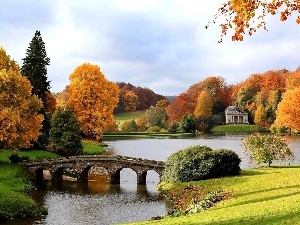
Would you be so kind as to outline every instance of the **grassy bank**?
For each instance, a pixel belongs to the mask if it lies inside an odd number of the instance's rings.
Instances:
[[[124,112],[115,113],[114,116],[116,121],[120,120],[123,121],[130,120],[134,120],[144,115],[145,114],[145,110],[141,110],[141,111],[128,112],[124,111]]]
[[[37,215],[45,212],[45,210],[37,205],[27,194],[33,187],[28,179],[28,175],[27,172],[21,165],[8,163],[0,163],[0,221],[12,218],[19,218]]]
[[[37,150],[23,151],[14,152],[9,150],[0,150],[0,217],[0,221],[12,218],[27,217],[47,212],[42,208],[41,208],[28,196],[28,192],[33,188],[29,179],[29,175],[24,167],[18,164],[14,164],[10,163],[9,156],[12,154],[17,153],[21,157],[27,156],[31,160],[53,159],[58,157],[57,154],[41,150]],[[100,144],[94,141],[89,141],[85,140],[82,144],[83,144],[83,150],[84,154],[101,154],[106,151]]]
[[[211,131],[212,132],[218,132],[222,133],[231,132],[258,132],[259,130],[257,125],[243,124],[237,124],[233,125],[230,124],[226,125],[222,125],[214,126]]]
[[[300,166],[292,166],[290,167],[277,167],[255,169],[242,171],[241,176],[223,178],[193,182],[189,183],[195,185],[203,185],[212,190],[223,190],[232,193],[232,197],[219,203],[215,206],[205,211],[198,213],[185,216],[154,221],[141,222],[135,224],[161,224],[165,225],[172,224],[208,224],[221,225],[258,224],[262,225],[267,224],[277,225],[286,224],[300,224],[300,179]],[[189,184],[182,182],[181,187],[183,188]],[[173,189],[169,184],[168,189]]]

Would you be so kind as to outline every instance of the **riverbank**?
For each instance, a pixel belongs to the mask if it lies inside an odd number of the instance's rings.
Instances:
[[[33,199],[29,197],[29,192],[35,188],[32,184],[27,170],[18,164],[14,164],[10,162],[9,157],[12,154],[17,154],[21,157],[27,157],[31,160],[53,159],[58,157],[57,154],[41,150],[37,150],[23,151],[14,152],[9,150],[0,150],[0,218],[0,222],[8,219],[17,218],[23,218],[47,213],[46,209],[38,205]],[[83,150],[84,154],[92,155],[95,154],[101,154],[105,152],[105,149],[98,143],[94,141],[89,141],[85,140],[82,144],[83,144]]]
[[[274,225],[289,224],[299,224],[300,220],[299,216],[300,212],[299,204],[300,200],[300,166],[283,166],[279,167],[266,167],[249,170],[243,170],[240,176],[228,177],[216,179],[170,185],[170,184],[161,187],[164,192],[172,193],[172,190],[179,187],[184,189],[191,185],[200,187],[202,186],[213,191],[218,190],[222,190],[226,193],[230,193],[231,197],[224,200],[207,210],[193,214],[178,217],[152,221],[148,221],[139,223],[131,223],[140,225],[153,224],[161,224],[165,225],[172,224],[200,224],[220,224],[224,225],[253,224],[270,224]]]
[[[35,201],[28,196],[28,193],[34,188],[31,184],[31,181],[28,179],[29,175],[25,169],[21,165],[1,162],[0,165],[0,217],[0,221],[4,221],[8,219],[15,218],[23,218],[37,215],[46,213],[45,209],[37,205]]]
[[[220,125],[214,126],[211,130],[211,132],[218,132],[222,133],[233,132],[241,132],[239,133],[246,132],[259,132],[259,129],[257,125],[251,124],[227,124],[225,125]]]

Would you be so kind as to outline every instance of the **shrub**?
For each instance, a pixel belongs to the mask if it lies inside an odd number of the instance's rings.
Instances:
[[[10,159],[11,163],[19,163],[23,161],[28,161],[29,159],[29,157],[27,156],[20,157],[18,154],[11,154],[9,157],[9,161]]]
[[[127,120],[129,121],[125,121],[122,125],[121,128],[121,132],[127,133],[129,132],[133,132],[137,131],[137,125],[135,121],[136,120]]]
[[[224,176],[231,175],[236,175],[240,173],[240,167],[239,165],[241,161],[238,155],[234,152],[230,150],[223,149],[219,150],[213,150],[206,146],[192,146],[174,153],[167,159],[161,180],[167,182],[185,182]]]
[[[159,133],[161,129],[159,126],[152,126],[148,128],[147,131],[147,132],[152,133]]]

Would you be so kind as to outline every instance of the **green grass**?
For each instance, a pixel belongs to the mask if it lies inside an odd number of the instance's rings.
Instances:
[[[226,125],[222,125],[214,126],[211,131],[212,132],[259,132],[258,127],[257,125],[239,124],[233,125],[230,124]]]
[[[82,142],[83,148],[83,154],[90,155],[94,155],[103,154],[105,151],[104,147],[101,144],[94,141],[84,141]]]
[[[129,112],[125,112],[115,113],[114,116],[116,121],[123,121],[130,120],[134,120],[144,115],[145,111],[146,110],[143,110],[139,111]]]
[[[26,194],[33,187],[30,182],[27,178],[28,176],[27,172],[21,165],[8,163],[0,163],[0,221],[12,218],[19,217],[25,217],[34,215],[38,214],[42,212],[40,207]]]
[[[252,225],[256,224],[265,225],[270,224],[274,225],[289,224],[300,224],[300,166],[292,166],[288,167],[278,167],[264,168],[242,171],[241,176],[223,178],[193,182],[189,184],[198,185],[205,185],[213,190],[220,189],[228,191],[232,193],[233,197],[219,203],[215,206],[205,211],[191,215],[152,221],[141,222],[136,224],[161,224],[165,225],[172,224],[201,224],[206,225],[210,224],[219,225],[233,225],[248,224]],[[189,183],[180,183],[183,188]]]
[[[56,154],[51,152],[40,150],[21,151],[13,152],[15,151],[7,150],[0,150],[0,162],[10,162],[9,157],[12,154],[17,154],[21,157],[29,156],[30,160],[34,160],[51,159],[56,158],[59,156]]]

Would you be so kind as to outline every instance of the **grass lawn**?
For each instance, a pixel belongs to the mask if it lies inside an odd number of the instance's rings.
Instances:
[[[233,125],[229,124],[227,125],[218,125],[213,127],[211,131],[212,132],[259,132],[258,127],[257,125],[243,124],[237,124]]]
[[[28,175],[26,169],[21,166],[17,164],[5,163],[0,162],[0,223],[4,220],[16,217],[24,217],[36,215],[46,211],[40,207],[26,194],[33,187],[28,179],[27,180]]]
[[[165,225],[172,224],[192,224],[237,225],[244,224],[259,225],[270,224],[274,225],[291,224],[300,224],[300,166],[291,166],[287,167],[277,167],[263,168],[248,170],[244,170],[240,176],[206,180],[195,182],[190,182],[189,184],[198,185],[205,185],[213,190],[220,189],[231,192],[234,196],[229,199],[221,202],[215,206],[205,211],[191,215],[152,221],[141,222],[135,224],[161,224]],[[186,186],[188,183],[182,183],[178,185]]]
[[[104,153],[105,151],[104,147],[99,143],[95,141],[91,141],[86,140],[82,141],[83,149],[83,154],[88,155],[96,155]]]
[[[120,120],[123,121],[130,120],[134,120],[144,115],[145,114],[145,110],[141,110],[141,111],[128,112],[124,112],[116,113],[114,115],[116,121]]]

